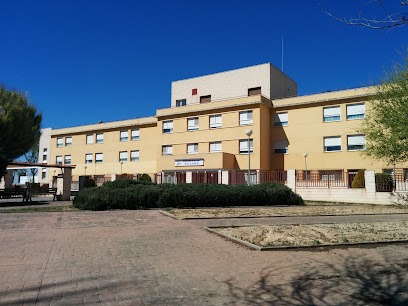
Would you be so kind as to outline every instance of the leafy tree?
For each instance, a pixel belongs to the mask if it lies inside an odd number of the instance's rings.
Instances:
[[[395,164],[404,162],[408,160],[408,127],[407,123],[408,113],[408,57],[405,65],[396,67],[394,72],[386,77],[383,83],[377,87],[377,94],[375,99],[371,102],[369,110],[362,127],[361,131],[366,135],[367,147],[365,154],[375,159],[384,161],[389,165],[393,165],[394,169],[394,183],[395,181]]]
[[[7,90],[4,86],[0,85],[0,105],[5,111],[5,115],[0,117],[0,179],[4,174],[8,163],[14,159],[21,156],[32,148],[35,143],[39,141],[40,135],[40,128],[42,117],[41,113],[38,113],[36,107],[29,103],[27,95],[17,91],[11,90]]]

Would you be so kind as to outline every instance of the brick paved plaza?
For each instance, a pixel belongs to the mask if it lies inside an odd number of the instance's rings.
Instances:
[[[307,251],[280,251],[264,252],[248,250],[203,230],[204,225],[228,224],[281,223],[346,221],[348,217],[298,218],[237,219],[221,220],[177,220],[164,216],[158,211],[129,211],[20,213],[0,213],[0,305],[77,305],[81,304],[126,305],[358,305],[408,304],[408,244],[385,245],[373,247]],[[386,217],[407,220],[407,215]],[[378,215],[377,220],[387,218]]]

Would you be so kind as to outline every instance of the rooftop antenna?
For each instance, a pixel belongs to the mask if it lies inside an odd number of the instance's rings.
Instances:
[[[284,70],[284,37],[282,34],[281,48],[282,50],[281,49],[282,60],[281,58],[282,62],[282,73]]]

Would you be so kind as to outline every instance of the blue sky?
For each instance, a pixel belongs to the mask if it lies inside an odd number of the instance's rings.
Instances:
[[[205,0],[146,1],[116,0],[60,0],[14,1],[0,0],[0,82],[10,89],[14,88],[28,93],[31,101],[43,114],[43,126],[56,128],[133,118],[155,115],[156,108],[170,107],[171,81],[269,62],[281,69],[281,40],[284,35],[284,72],[296,81],[301,95],[325,91],[358,87],[378,83],[384,74],[395,62],[401,62],[406,54],[408,26],[388,31],[383,31],[345,25],[326,15],[313,0],[259,1]],[[353,17],[361,13],[376,17],[384,13],[383,9],[365,0],[321,0],[324,7],[340,17]],[[400,0],[386,0],[387,10],[393,11]]]

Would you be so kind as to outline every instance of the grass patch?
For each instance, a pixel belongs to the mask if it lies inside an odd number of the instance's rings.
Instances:
[[[38,212],[63,212],[78,211],[80,210],[76,208],[72,205],[68,205],[70,206],[58,206],[38,207],[28,207],[14,208],[0,209],[0,213],[17,213]]]

